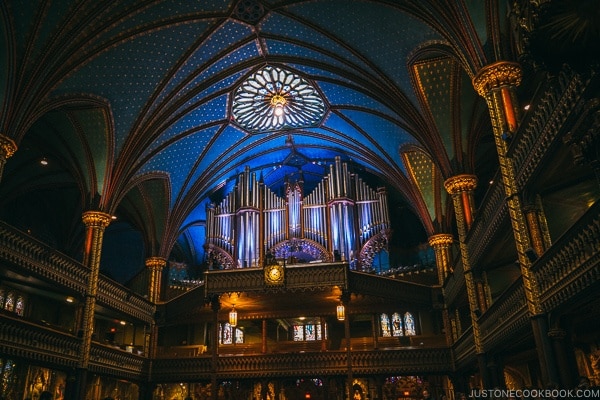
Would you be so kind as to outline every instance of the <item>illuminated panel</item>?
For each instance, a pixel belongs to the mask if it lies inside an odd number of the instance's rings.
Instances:
[[[302,128],[316,126],[324,116],[325,110],[325,105],[316,89],[308,81],[293,73],[278,67],[266,66],[253,74],[235,90],[231,112],[235,122],[245,129],[252,133],[265,132],[287,128]]]

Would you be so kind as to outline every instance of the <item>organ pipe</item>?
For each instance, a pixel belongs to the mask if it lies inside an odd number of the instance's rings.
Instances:
[[[281,197],[264,185],[248,167],[239,175],[234,189],[218,204],[208,204],[206,214],[206,243],[220,248],[231,256],[235,267],[261,267],[266,251],[283,246],[292,239],[300,241],[300,246],[312,243],[320,248],[318,252],[333,259],[334,250],[338,250],[343,261],[353,261],[369,241],[378,235],[387,234],[389,227],[389,215],[386,188],[372,189],[357,175],[350,171],[348,165],[337,156],[334,162],[329,165],[328,173],[308,195],[304,195],[302,181],[286,183],[285,197]]]

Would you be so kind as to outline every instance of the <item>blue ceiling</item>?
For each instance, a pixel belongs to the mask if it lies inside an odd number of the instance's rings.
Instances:
[[[201,263],[205,205],[225,195],[246,165],[276,191],[288,177],[302,174],[308,191],[320,180],[335,157],[341,157],[370,184],[388,188],[396,231],[403,240],[425,241],[433,231],[433,218],[426,208],[426,198],[441,198],[433,193],[420,193],[399,153],[408,145],[425,153],[447,175],[450,161],[460,149],[448,149],[455,141],[440,136],[423,92],[435,88],[416,85],[414,61],[434,63],[436,58],[451,58],[462,65],[458,75],[444,77],[465,82],[458,90],[464,91],[473,67],[482,62],[485,24],[484,2],[407,1],[317,0],[201,0],[58,1],[10,0],[0,7],[4,27],[0,36],[3,69],[8,71],[0,91],[3,110],[1,133],[10,133],[20,149],[7,163],[4,189],[22,187],[24,180],[40,179],[41,173],[28,163],[43,155],[56,159],[51,180],[55,187],[79,188],[80,210],[97,208],[117,216],[120,222],[140,231],[146,256],[170,256],[174,248],[191,263]],[[319,126],[262,133],[246,132],[232,121],[230,109],[234,89],[253,73],[267,65],[278,66],[299,75],[316,85],[326,104],[326,113]],[[470,88],[452,99],[466,98],[469,108],[449,103],[437,105],[456,121],[466,114],[472,119],[476,94]],[[466,137],[478,136],[462,127],[444,134]],[[24,189],[4,197],[4,204],[16,204]],[[456,24],[453,14],[472,19],[469,24]],[[81,215],[78,210],[68,223],[74,225]],[[487,118],[485,107],[477,107],[477,113]],[[59,112],[63,118],[49,118]]]

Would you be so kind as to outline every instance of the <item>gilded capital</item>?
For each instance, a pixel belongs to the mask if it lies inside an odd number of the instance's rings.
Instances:
[[[150,257],[145,260],[145,264],[147,268],[160,270],[165,267],[167,263],[166,259],[165,259],[161,257]]]
[[[482,68],[473,79],[472,82],[474,88],[480,96],[485,97],[491,90],[505,85],[516,86],[520,84],[522,76],[522,68],[517,62],[500,61],[489,65]]]
[[[475,175],[461,174],[447,179],[444,183],[444,187],[449,194],[454,194],[467,191],[473,191],[477,186],[477,179]]]
[[[435,247],[440,246],[448,246],[452,244],[453,242],[453,236],[450,234],[437,234],[429,237],[428,241],[429,245],[435,248]]]
[[[7,159],[11,157],[16,151],[17,150],[17,146],[15,142],[7,136],[0,134],[0,157]]]
[[[88,211],[83,213],[82,220],[86,227],[98,227],[103,228],[107,227],[110,223],[112,219],[111,215],[103,212],[97,211]]]

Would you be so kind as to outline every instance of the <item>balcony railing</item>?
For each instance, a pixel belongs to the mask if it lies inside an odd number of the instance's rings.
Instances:
[[[364,375],[371,374],[434,374],[448,373],[453,370],[451,360],[450,350],[445,348],[427,349],[412,349],[407,349],[352,352],[340,351],[268,354],[264,355],[250,355],[242,357],[234,355],[222,355],[216,358],[215,373],[219,379],[231,379],[296,376],[300,375],[318,376],[347,375],[349,368],[348,357],[350,353],[350,367],[353,373]],[[213,358],[209,355],[203,355],[195,358],[177,359],[159,359],[154,361],[151,380],[160,382],[179,382],[194,379],[209,379],[212,375]]]
[[[52,282],[57,289],[68,289],[78,293],[83,297],[87,288],[87,282],[89,275],[89,269],[85,267],[79,262],[55,250],[31,236],[12,227],[0,220],[0,259],[7,261],[20,268],[27,274],[31,274]],[[147,323],[152,321],[155,307],[152,303],[140,296],[131,292],[121,285],[103,276],[100,276],[97,300],[99,305],[103,305],[122,312]]]

